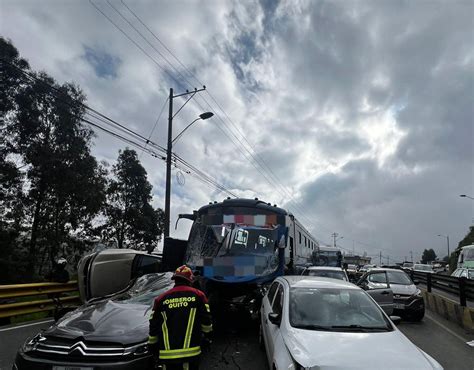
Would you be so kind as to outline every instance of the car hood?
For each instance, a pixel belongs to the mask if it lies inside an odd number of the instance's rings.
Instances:
[[[148,322],[151,305],[134,304],[117,302],[111,300],[107,300],[87,306],[84,306],[68,314],[55,324],[44,332],[44,336],[59,337],[67,339],[83,339],[89,341],[102,341],[120,343],[124,345],[138,343],[146,340],[148,336]]]
[[[124,291],[103,299],[86,304],[67,314],[44,332],[45,336],[55,338],[59,340],[80,340],[119,343],[125,345],[138,343],[148,340],[149,320],[154,298],[165,291],[171,288],[174,284],[171,273],[154,273],[145,275],[139,278]]]
[[[362,333],[326,332],[291,328],[282,331],[285,344],[292,356],[301,366],[319,370],[366,369],[433,369],[431,363],[432,359],[410,342],[402,333],[397,330],[390,332]]]
[[[390,288],[392,289],[394,295],[411,295],[415,294],[418,288],[414,284],[406,285],[394,284],[390,284]]]

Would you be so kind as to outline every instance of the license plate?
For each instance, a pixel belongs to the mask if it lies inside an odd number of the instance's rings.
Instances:
[[[396,309],[403,309],[405,308],[404,304],[396,303],[394,305],[395,310]]]
[[[91,367],[87,367],[69,366],[54,366],[53,365],[52,370],[93,370],[93,368]]]

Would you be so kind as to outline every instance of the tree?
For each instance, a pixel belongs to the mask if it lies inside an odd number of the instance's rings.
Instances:
[[[82,123],[85,96],[77,86],[69,83],[60,85],[45,73],[30,72],[28,64],[18,56],[18,52],[13,45],[0,37],[0,48],[2,52],[2,61],[0,73],[1,81],[6,84],[7,97],[0,101],[2,131],[6,144],[1,148],[3,153],[2,160],[4,165],[11,168],[11,180],[22,176],[25,195],[23,204],[24,212],[21,223],[27,228],[28,237],[28,259],[27,272],[31,276],[37,266],[41,272],[42,267],[48,260],[52,263],[67,243],[71,232],[89,227],[91,220],[102,209],[105,199],[105,172],[90,152],[90,148],[93,132]],[[12,169],[8,158],[15,158],[20,165],[16,170]],[[4,208],[10,210],[11,206],[4,202]],[[28,78],[21,71],[30,73]]]
[[[436,254],[434,250],[432,249],[425,249],[423,252],[421,260],[422,261],[420,262],[425,264],[429,262],[437,260],[436,259]]]
[[[104,228],[107,234],[114,237],[118,248],[128,247],[136,249],[152,249],[156,246],[163,229],[164,216],[162,209],[154,209],[150,203],[152,199],[151,191],[153,186],[148,182],[146,171],[140,163],[136,151],[128,149],[119,152],[117,163],[113,167],[112,173],[116,177],[111,179],[107,191],[107,200],[106,215],[108,220]]]

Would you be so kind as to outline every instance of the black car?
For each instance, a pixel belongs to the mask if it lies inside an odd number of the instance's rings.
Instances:
[[[26,341],[18,351],[13,369],[56,370],[76,369],[81,370],[122,369],[145,369],[150,367],[153,357],[147,352],[148,323],[154,298],[172,287],[171,273],[155,273],[142,276],[123,291],[108,297],[91,301],[66,315],[45,331]]]

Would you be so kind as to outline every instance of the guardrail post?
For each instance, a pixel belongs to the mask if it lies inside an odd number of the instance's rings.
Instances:
[[[427,277],[427,291],[430,292],[431,292],[432,288],[432,276],[429,272],[426,277]]]
[[[460,305],[464,307],[467,305],[466,302],[466,290],[465,292],[466,278],[464,277],[460,277],[459,280],[459,287],[460,301]]]

